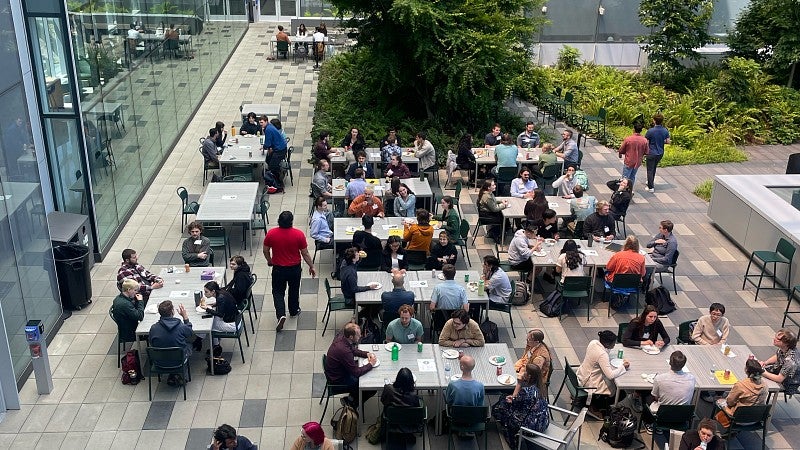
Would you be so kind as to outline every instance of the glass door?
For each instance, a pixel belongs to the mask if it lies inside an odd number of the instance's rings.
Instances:
[[[208,17],[212,20],[247,20],[246,5],[247,0],[208,0],[207,4],[208,10]]]

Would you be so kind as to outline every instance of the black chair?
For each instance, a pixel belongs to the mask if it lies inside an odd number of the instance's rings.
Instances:
[[[283,41],[277,41],[276,44],[276,59],[280,57],[281,55],[285,56],[283,57],[288,60],[289,46],[289,42]]]
[[[514,338],[516,337],[513,321],[512,308],[511,299],[513,299],[515,295],[516,287],[516,283],[512,281],[510,284],[511,286],[511,292],[509,300],[508,298],[509,303],[502,304],[500,303],[489,301],[488,304],[487,319],[489,314],[488,310],[489,311],[497,311],[507,313],[509,318],[510,327]]]
[[[408,270],[416,270],[414,271],[424,270],[427,260],[427,252],[423,250],[406,250],[406,256],[405,256],[408,266]]]
[[[204,159],[203,186],[204,186],[207,179],[207,175],[209,171],[214,172],[220,169],[220,163],[216,162],[205,159],[205,155],[203,153],[203,143],[206,138],[200,138],[200,145],[198,149]]]
[[[561,164],[550,164],[545,166],[542,170],[542,174],[536,181],[538,186],[546,193],[548,192],[546,188],[547,184],[550,184],[552,190],[552,183],[556,180],[561,176]]]
[[[345,394],[349,394],[349,386],[345,385],[339,385],[332,382],[329,379],[327,375],[327,355],[323,353],[322,357],[323,373],[326,380],[323,392],[320,398],[319,404],[322,404],[323,397],[325,400],[325,405],[319,423],[322,423],[326,413],[329,401],[332,396]]]
[[[136,343],[134,339],[134,341],[123,340],[118,330],[117,335],[117,359],[118,367],[121,367],[121,355],[122,349],[126,348],[126,344],[130,342]],[[109,309],[108,313],[110,318],[118,325],[118,324],[114,315],[113,308],[113,304]]]
[[[438,337],[441,330],[446,322],[450,319],[452,314],[454,310],[449,310],[437,309],[432,311],[431,318],[430,336],[432,342],[438,342]]]
[[[655,421],[652,423],[653,431],[651,442],[651,448],[655,448],[654,441],[657,430],[664,431],[670,430],[685,431],[690,430],[694,417],[695,405],[660,405],[656,413],[652,414]]]
[[[210,247],[213,249],[216,248],[222,248],[224,257],[223,261],[228,261],[228,256],[230,253],[230,247],[226,229],[221,226],[205,226],[202,234],[211,241]]]
[[[467,241],[469,237],[470,226],[468,221],[462,218],[460,224],[460,234],[458,238],[456,244],[461,248],[462,257],[466,257],[468,262],[468,266],[471,267],[471,263],[468,250],[467,252]]]
[[[251,273],[250,278],[251,278],[251,282],[248,288],[245,296],[246,300],[245,306],[242,308],[242,312],[247,311],[250,319],[251,325],[251,330],[255,335],[253,316],[255,313],[255,318],[258,319],[257,310],[254,306],[254,298],[252,292],[253,287],[256,283],[258,278],[256,274]]]
[[[582,408],[585,404],[588,397],[588,392],[597,389],[595,388],[582,386],[579,384],[575,370],[579,365],[570,366],[565,356],[565,365],[564,363],[565,374],[564,379],[554,399],[554,403],[556,403],[564,387],[566,386],[571,398],[570,411],[574,411],[576,407]],[[566,419],[564,423],[566,424]]]
[[[177,347],[161,348],[147,347],[147,354],[149,362],[148,387],[149,400],[152,401],[152,379],[153,375],[157,375],[159,383],[161,379],[162,374],[172,375],[171,374],[184,376],[191,382],[191,372],[187,357],[183,348]],[[184,400],[186,400],[186,383],[183,383],[183,392]]]
[[[721,438],[728,441],[741,431],[761,431],[762,435],[762,450],[766,449],[765,442],[770,413],[772,405],[769,404],[765,405],[741,406],[736,408],[733,415],[729,416],[730,420],[730,426],[722,431]]]
[[[679,256],[679,252],[676,248],[673,257],[669,265],[665,270],[658,272],[660,282],[663,286],[663,279],[662,277],[663,273],[668,273],[672,275],[673,286],[675,294],[677,295],[676,275],[676,271],[677,261]]]
[[[796,249],[791,242],[782,237],[778,243],[775,251],[761,251],[757,250],[752,252],[749,261],[742,285],[742,290],[748,282],[756,286],[756,290],[755,301],[757,301],[759,290],[764,289],[784,289],[776,287],[777,277],[777,264],[779,263],[788,265],[785,285],[787,290],[791,284],[791,263]],[[757,260],[761,260],[762,266],[757,285],[754,281],[749,279],[758,275],[749,275],[750,268],[755,260],[758,266]],[[772,274],[767,274],[767,278],[772,278],[773,284],[772,288],[761,287],[761,283],[768,264],[773,264]]]
[[[181,186],[177,188],[176,192],[181,200],[181,214],[182,218],[181,229],[182,233],[188,224],[188,215],[196,215],[199,209],[200,205],[195,201],[189,201],[189,197],[190,197],[186,188]]]
[[[290,177],[290,183],[293,187],[293,172],[291,164],[291,156],[294,150],[294,146],[289,146],[287,150],[286,157],[281,161],[281,165],[283,169],[287,172]],[[290,138],[287,137],[287,143]]]
[[[449,421],[448,444],[448,450],[454,446],[453,439],[453,433],[482,433],[484,438],[484,449],[488,449],[488,434],[486,431],[486,426],[489,420],[489,406],[462,406],[450,405],[446,410]]]
[[[679,324],[679,332],[677,338],[677,344],[683,344],[693,345],[696,343],[692,340],[691,335],[694,327],[697,322],[696,320],[688,320],[690,321],[685,321]]]
[[[638,274],[616,274],[613,279],[610,288],[612,295],[624,295],[626,298],[626,304],[633,296],[635,299],[634,303],[636,312],[635,315],[638,315],[639,297],[639,287],[641,283],[641,276]],[[604,280],[603,298],[605,298],[608,285]],[[609,301],[608,314],[609,318],[611,315],[611,301]]]
[[[422,446],[423,450],[425,449],[425,433],[427,421],[427,411],[423,399],[420,397],[420,406],[414,407],[404,407],[386,406],[383,411],[382,418],[384,425],[384,437],[388,438],[389,433],[398,434],[421,433]]]
[[[355,305],[348,306],[346,300],[342,295],[332,296],[331,292],[333,287],[340,287],[338,286],[332,286],[327,278],[325,278],[325,287],[327,298],[327,304],[321,320],[325,322],[322,334],[324,336],[332,313],[337,311],[348,310],[355,312]]]
[[[617,343],[623,343],[623,336],[630,323],[628,322],[623,322],[619,324],[618,323]]]
[[[270,206],[270,203],[262,197],[262,199],[258,206],[254,208],[253,217],[251,221],[250,228],[254,237],[257,230],[263,230],[265,235],[267,231],[267,225],[269,224],[268,217],[268,210]]]
[[[229,332],[212,331],[212,338],[225,339],[236,339],[239,345],[242,362],[245,362],[242,343],[241,345],[241,335],[243,330],[244,332],[248,348],[249,346],[249,337],[246,328],[245,323],[244,325],[242,312],[241,311],[237,313],[235,321],[235,331]]]
[[[459,217],[463,217],[460,209],[459,200],[463,185],[462,181],[463,180],[459,179],[456,184],[452,198],[454,207],[458,210]]]
[[[499,196],[503,196],[510,195],[510,187],[511,183],[516,177],[518,173],[517,166],[513,167],[499,167],[497,171],[497,177],[496,181],[497,185],[497,191]]]
[[[569,276],[564,279],[563,285],[559,280],[556,285],[556,289],[560,292],[565,300],[569,298],[578,298],[579,302],[578,305],[580,305],[580,298],[587,298],[587,323],[590,319],[591,305],[590,298],[592,290],[592,282],[593,280],[591,276]],[[559,318],[561,315],[561,311],[559,311]]]
[[[800,174],[800,153],[794,153],[789,156],[787,163],[786,174]]]

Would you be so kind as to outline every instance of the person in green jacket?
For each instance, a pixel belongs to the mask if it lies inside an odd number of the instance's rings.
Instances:
[[[440,203],[442,210],[440,221],[441,221],[440,228],[447,231],[449,236],[453,237],[456,241],[460,235],[460,219],[454,207],[454,199],[450,196],[443,196]]]
[[[144,317],[144,311],[145,303],[142,298],[142,295],[138,293],[139,289],[139,283],[132,279],[125,279],[122,283],[122,292],[114,299],[112,307],[112,316],[118,327],[118,331],[120,339],[125,342],[136,342],[136,329],[139,323]]]

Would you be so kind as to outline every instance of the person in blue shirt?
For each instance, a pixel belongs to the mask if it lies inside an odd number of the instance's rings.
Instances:
[[[354,175],[351,179],[348,184],[345,192],[345,196],[346,200],[351,201],[357,197],[365,192],[367,184],[364,178],[364,170],[360,168],[355,170]]]
[[[333,216],[328,209],[328,204],[324,197],[317,197],[314,203],[315,209],[310,222],[310,236],[314,239],[317,250],[328,249],[334,248],[332,225],[333,221]]]
[[[667,128],[663,126],[664,117],[660,112],[653,116],[653,124],[655,125],[646,132],[645,137],[648,141],[649,147],[646,157],[647,175],[647,188],[652,194],[654,191],[654,179],[657,166],[664,154],[664,144],[671,144],[670,134]]]
[[[283,186],[281,172],[281,161],[285,159],[288,147],[285,139],[277,128],[268,120],[267,116],[263,115],[259,118],[259,123],[263,130],[264,142],[262,148],[262,154],[266,152],[266,162],[269,170],[274,177],[277,184],[275,187],[282,191]]]
[[[554,149],[555,156],[563,158],[564,162],[564,168],[573,167],[573,168],[577,166],[579,157],[579,150],[576,142],[573,138],[573,131],[568,129],[562,132],[562,143]]]
[[[510,191],[512,197],[532,199],[534,195],[534,190],[538,187],[536,182],[530,178],[530,170],[524,167],[519,171],[519,176],[512,181]]]
[[[472,375],[475,365],[475,359],[468,355],[463,355],[459,361],[459,366],[462,373],[460,379],[450,381],[445,392],[445,400],[448,405],[461,406],[482,406],[484,403],[485,392],[483,384],[480,381],[473,379]]]
[[[518,148],[514,143],[512,136],[508,133],[504,133],[500,141],[500,144],[495,147],[495,158],[497,165],[492,169],[492,173],[497,174],[498,169],[502,167],[517,167]]]

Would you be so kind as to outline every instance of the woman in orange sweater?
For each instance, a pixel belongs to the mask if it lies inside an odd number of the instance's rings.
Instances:
[[[430,224],[430,213],[424,209],[418,209],[416,213],[417,223],[413,224],[405,223],[403,239],[407,243],[406,250],[420,250],[429,253],[434,232],[434,228]]]

